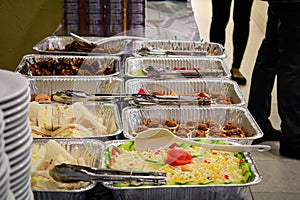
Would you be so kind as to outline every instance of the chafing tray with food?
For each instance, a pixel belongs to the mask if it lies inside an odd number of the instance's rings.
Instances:
[[[31,187],[34,193],[35,199],[41,199],[45,200],[50,199],[85,199],[88,192],[97,184],[93,181],[70,183],[61,183],[56,181],[49,175],[49,171],[56,165],[64,163],[81,165],[89,167],[100,167],[104,149],[104,143],[98,140],[80,140],[70,139],[66,140],[62,139],[48,140],[34,139],[32,146],[32,154],[31,177]]]
[[[83,93],[88,95],[98,93],[105,95],[107,95],[100,99],[102,100],[106,99],[111,100],[113,97],[117,97],[124,93],[123,83],[124,84],[123,79],[116,77],[98,77],[90,76],[92,77],[82,76],[73,78],[69,77],[59,77],[56,76],[52,77],[36,77],[28,78],[30,86],[31,92],[31,101],[44,102],[53,102],[70,103],[78,101],[83,101],[81,97],[75,94],[79,93]],[[110,94],[114,94],[114,96],[110,96]],[[66,95],[64,91],[68,93]],[[73,95],[67,95],[71,93]]]
[[[45,38],[41,41],[36,44],[32,49],[41,53],[53,54],[86,55],[120,55],[124,54],[127,50],[126,49],[129,42],[128,40],[112,40],[102,44],[96,45],[97,41],[103,38],[99,37],[82,37],[93,43],[86,43],[75,40],[70,36],[50,36]]]
[[[124,136],[127,138],[133,138],[141,131],[151,128],[157,128],[159,127],[168,129],[178,136],[188,138],[211,138],[232,141],[243,144],[251,144],[254,139],[262,137],[263,133],[247,109],[235,106],[215,106],[211,107],[177,106],[153,106],[151,107],[143,107],[139,108],[131,107],[124,108],[122,111],[123,129]]]
[[[23,57],[16,69],[16,71],[24,75],[31,76],[68,76],[112,76],[120,74],[120,62],[121,58],[117,56],[80,56],[48,55],[30,54]]]
[[[136,151],[134,141],[112,141],[106,142],[106,148],[104,161],[102,164],[107,168],[123,170],[156,171],[167,173],[167,185],[157,186],[144,184],[134,185],[125,182],[104,183],[104,186],[112,189],[115,199],[129,199],[195,199],[199,199],[199,195],[205,199],[211,199],[215,196],[208,195],[211,193],[222,199],[240,199],[244,198],[246,186],[257,184],[261,181],[261,177],[258,173],[256,168],[250,155],[246,153],[238,152],[229,152],[212,150],[181,143],[174,143],[169,148],[163,149],[149,149],[145,151]],[[226,142],[217,140],[211,141],[205,141],[210,142],[224,144],[231,144]]]
[[[245,100],[236,82],[230,80],[224,79],[210,78],[204,79],[171,79],[163,80],[141,79],[132,79],[125,82],[125,93],[144,93],[161,97],[167,97],[180,99],[190,98],[189,104],[198,104],[199,98],[206,98],[211,100],[207,104],[211,105],[216,104],[232,104],[238,106],[245,106]],[[175,99],[173,104],[177,104],[176,103]],[[207,105],[205,104],[199,104],[202,105]]]
[[[85,138],[93,138],[104,139],[107,137],[117,135],[121,133],[121,125],[119,113],[117,106],[111,103],[91,102],[77,102],[71,105],[61,104],[41,104],[37,102],[30,102],[29,118],[33,137],[36,138]]]
[[[125,75],[128,77],[135,78],[139,77],[142,78],[146,77],[155,78],[175,78],[191,77],[195,78],[208,77],[230,77],[231,74],[223,60],[217,58],[197,57],[130,57],[126,59],[125,66]]]
[[[211,57],[226,58],[226,52],[223,46],[217,43],[210,42],[204,41],[194,41],[174,40],[145,40],[141,41],[133,41],[133,54],[137,56],[202,56]]]

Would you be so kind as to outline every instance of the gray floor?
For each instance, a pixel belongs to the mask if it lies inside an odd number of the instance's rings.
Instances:
[[[252,156],[262,177],[263,177],[262,182],[249,188],[249,200],[253,199],[256,200],[293,200],[300,199],[300,161],[280,156],[279,151],[279,142],[264,142],[272,146],[272,150],[268,152],[262,152],[252,153]],[[246,77],[248,81],[247,85],[240,87],[246,99],[248,98],[250,84],[249,84],[258,49],[264,36],[263,31],[257,26],[257,22],[252,18],[250,24],[250,33],[247,47],[242,64],[241,71]],[[192,5],[201,37],[207,40],[209,40],[208,36],[211,17],[211,0],[191,0]],[[228,52],[228,56],[225,61],[230,68],[232,57],[232,44],[231,39],[233,27],[232,18],[226,29],[226,41],[225,48]],[[272,94],[273,95],[271,116],[270,118],[275,128],[280,129],[280,120],[277,112],[276,89],[276,84]],[[262,3],[257,1],[254,3]]]

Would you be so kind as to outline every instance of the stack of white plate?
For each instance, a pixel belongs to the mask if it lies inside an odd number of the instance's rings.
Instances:
[[[10,169],[9,165],[9,161],[4,149],[5,143],[4,145],[4,140],[3,133],[5,125],[2,111],[0,108],[0,178],[1,176],[0,183],[0,189],[1,199],[10,199],[10,198],[12,194],[10,189],[9,180],[9,173]]]
[[[33,199],[33,197],[30,185],[31,152],[32,137],[28,114],[30,102],[30,90],[28,82],[23,76],[17,73],[0,69],[0,109],[2,109],[5,127],[3,132],[4,144],[4,150],[8,158],[8,164],[10,168],[9,179],[10,190],[11,190],[15,199]]]

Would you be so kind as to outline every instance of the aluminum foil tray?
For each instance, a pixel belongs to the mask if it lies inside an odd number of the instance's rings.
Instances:
[[[231,104],[238,106],[245,106],[246,102],[240,89],[236,82],[227,79],[209,78],[205,78],[203,79],[170,79],[164,80],[142,79],[131,79],[125,82],[125,92],[128,94],[134,94],[138,93],[141,88],[151,93],[156,92],[162,93],[168,95],[175,93],[181,96],[191,96],[203,92],[208,94],[212,96],[213,93],[216,98],[219,98],[219,100],[214,99],[211,105],[224,104],[228,104],[228,101],[222,102],[223,97],[230,98]]]
[[[192,70],[194,70],[194,73],[199,72],[199,77],[223,77],[230,78],[231,74],[225,62],[221,59],[216,58],[198,57],[185,57],[131,57],[126,59],[125,66],[125,75],[132,78],[141,77],[148,77],[152,74],[150,73],[147,74],[147,68],[152,67],[157,71],[161,73],[161,77],[166,73],[167,73],[176,77],[182,78],[182,73]]]
[[[92,55],[90,56],[99,55],[120,55],[124,54],[127,50],[127,44],[130,43],[126,40],[116,40],[108,42],[105,43],[99,46],[110,51],[112,51],[112,53],[106,52],[108,53],[90,52],[68,51],[63,51],[63,50],[67,44],[71,44],[74,40],[71,36],[48,36],[33,46],[33,50],[43,54],[53,54],[74,55]],[[82,37],[89,40],[90,41],[95,42],[103,38],[99,37]]]
[[[248,110],[246,108],[235,106],[216,106],[210,107],[204,106],[200,107],[192,106],[154,106],[150,107],[140,107],[142,108],[130,107],[125,108],[122,110],[123,132],[124,136],[131,139],[135,137],[135,128],[139,125],[144,124],[147,119],[156,119],[161,123],[167,118],[173,119],[179,124],[183,124],[187,122],[192,120],[205,123],[209,121],[213,121],[217,122],[220,126],[224,126],[227,122],[231,122],[235,123],[238,127],[244,131],[246,137],[240,138],[218,137],[213,137],[214,139],[230,141],[235,142],[242,144],[251,144],[254,139],[261,138],[263,135],[263,133]]]
[[[24,56],[17,67],[15,71],[27,76],[34,77],[38,77],[60,76],[67,77],[90,76],[115,76],[120,74],[120,68],[121,58],[117,56],[81,56],[59,55],[46,55],[34,54],[30,54]]]
[[[221,44],[211,42],[203,41],[194,41],[174,40],[148,40],[144,41],[133,41],[133,54],[136,56],[167,56],[165,55],[172,56],[184,55],[197,56],[202,56],[211,57],[226,58],[226,52],[224,48]],[[146,51],[143,50],[146,49]]]
[[[37,106],[35,101],[30,103],[29,116],[33,137],[47,140],[50,139],[67,139],[71,138],[86,139],[99,139],[105,141],[110,137],[114,137],[118,135],[122,132],[122,125],[118,106],[114,103],[89,101],[85,102],[75,103],[70,105],[51,103],[52,104],[42,103]],[[40,120],[45,118],[39,116],[45,108],[46,111],[45,116],[47,122],[39,123]],[[77,132],[70,134],[67,130],[79,130],[79,135]],[[62,106],[58,110],[56,106]],[[49,112],[48,109],[52,109]]]
[[[252,181],[247,183],[241,184],[235,184],[213,185],[174,185],[158,186],[120,187],[114,186],[112,183],[106,182],[103,183],[104,186],[112,190],[113,195],[115,200],[127,200],[146,199],[144,200],[162,199],[167,200],[180,199],[199,200],[197,199],[210,200],[215,199],[230,200],[232,199],[247,200],[248,196],[247,191],[248,187],[260,183],[262,178],[257,169],[254,161],[252,157],[249,153],[244,153],[253,173],[254,173],[254,177]],[[106,148],[110,146],[117,146],[124,143],[129,142],[124,140],[120,140],[118,141],[109,141],[105,142]],[[104,165],[104,162],[101,163]]]
[[[88,140],[70,139],[55,139],[56,143],[57,142],[65,149],[75,158],[81,158],[86,162],[88,166],[97,168],[101,167],[101,165],[104,149],[105,148],[104,143],[98,140],[94,140],[90,139]],[[90,190],[94,188],[97,182],[91,182],[89,185],[83,188],[75,190],[33,190],[34,198],[36,200],[49,200],[53,199],[60,200],[72,199],[77,200],[82,200],[87,199]],[[49,140],[38,139],[34,139],[32,146],[39,145],[43,145]]]
[[[49,76],[47,77],[28,77],[28,79],[31,91],[31,95],[46,94],[50,96],[58,92],[66,90],[82,91],[88,94],[124,94],[124,82],[122,78],[114,77],[99,77],[93,76],[87,77],[79,76],[75,77]]]

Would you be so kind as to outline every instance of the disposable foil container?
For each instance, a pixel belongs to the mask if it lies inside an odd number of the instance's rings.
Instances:
[[[94,140],[90,139],[88,140],[70,139],[55,139],[56,143],[57,142],[65,149],[75,158],[82,158],[86,162],[88,166],[97,168],[101,168],[101,160],[103,156],[105,145],[104,143],[98,140]],[[96,186],[96,182],[92,181],[90,184],[83,188],[74,190],[33,190],[34,198],[36,200],[53,200],[51,199],[62,200],[70,199],[75,200],[83,200],[88,199],[90,191]],[[34,139],[32,145],[44,145],[49,140]]]
[[[193,55],[210,57],[225,58],[227,57],[226,52],[224,48],[221,44],[211,42],[203,41],[196,41],[174,40],[149,40],[139,41],[139,40],[133,42],[133,54],[136,56],[140,56],[144,54],[140,52],[142,51],[141,50],[146,48],[147,49],[154,52],[154,54],[152,54],[153,55],[158,56],[167,54],[169,55],[167,56],[174,56],[171,54],[173,54],[176,56],[181,55]],[[152,55],[146,53],[146,54],[151,56]],[[173,53],[169,54],[167,53],[169,52]]]
[[[240,128],[244,131],[246,137],[242,138],[213,137],[213,139],[223,140],[228,141],[235,142],[241,144],[250,144],[254,141],[252,140],[262,137],[263,133],[248,110],[246,108],[230,105],[232,106],[223,106],[220,105],[216,106],[204,106],[200,107],[192,106],[161,106],[143,107],[139,108],[135,107],[128,107],[123,109],[122,111],[123,133],[125,137],[131,139],[135,137],[135,133],[134,129],[139,125],[144,124],[147,119],[156,119],[161,122],[167,118],[170,118],[176,121],[178,124],[182,124],[188,121],[195,120],[193,121],[201,122],[216,121],[219,125],[224,126],[228,122],[233,122]]]
[[[93,135],[76,137],[76,139],[97,139],[105,141],[109,139],[110,137],[114,137],[122,133],[122,125],[119,110],[117,104],[113,103],[106,102],[90,101],[85,101],[87,102],[82,102],[84,107],[93,115],[101,118],[103,124],[106,128],[106,132],[105,134],[103,133],[92,131],[94,133]],[[45,137],[38,137],[35,133],[34,138],[45,139],[43,140],[54,139],[69,139],[70,137],[55,136],[49,137],[51,136]],[[85,124],[80,124],[85,127],[84,128],[88,129],[90,128],[88,123],[84,123]],[[46,106],[48,104],[42,104],[42,106]],[[32,126],[32,130],[34,127],[36,126]]]
[[[56,76],[40,77],[28,77],[28,79],[32,95],[44,94],[48,94],[50,96],[57,92],[65,90],[82,91],[88,94],[123,94],[124,90],[124,82],[122,78],[114,77],[103,77],[89,76],[91,77],[83,76],[72,77],[62,76]]]
[[[159,71],[179,72],[176,68],[178,69],[193,70],[197,69],[201,76],[202,77],[223,77],[230,78],[231,74],[225,62],[221,59],[217,58],[197,57],[186,56],[184,57],[130,57],[126,59],[125,64],[125,76],[133,78],[141,78],[148,77],[142,71],[148,67],[151,66]],[[185,70],[180,70],[183,72]]]
[[[148,200],[159,199],[170,200],[177,199],[200,200],[198,199],[205,200],[219,199],[226,200],[238,199],[241,200],[248,200],[248,195],[247,190],[250,186],[258,184],[261,182],[262,178],[258,171],[254,161],[252,157],[249,153],[244,153],[253,173],[254,173],[254,177],[252,181],[247,183],[241,184],[234,184],[212,185],[175,185],[157,186],[119,187],[115,186],[109,182],[103,182],[104,187],[111,189],[115,200],[132,200],[141,199]],[[109,141],[105,142],[107,148],[112,145],[116,146],[129,141],[120,140],[118,141]]]
[[[88,55],[92,56],[97,55],[117,55],[119,56],[123,54],[127,51],[127,47],[128,41],[126,40],[118,40],[110,41],[100,45],[103,48],[109,50],[113,50],[113,53],[100,53],[92,51],[90,52],[68,51],[63,51],[63,50],[67,44],[71,44],[74,40],[71,36],[48,36],[33,46],[33,50],[34,50],[42,54],[53,54],[74,55]],[[92,42],[96,42],[99,40],[103,38],[104,37],[82,37]]]
[[[161,80],[145,79],[139,78],[141,79],[130,79],[125,82],[125,92],[128,94],[136,94],[142,88],[147,91],[151,93],[152,92],[160,92],[166,94],[176,93],[177,95],[184,96],[189,96],[194,95],[198,93],[204,92],[210,95],[213,94],[230,98],[232,105],[240,106],[244,106],[246,103],[245,99],[239,87],[236,82],[226,79],[213,78],[193,79],[171,79]],[[210,105],[223,104],[221,101],[216,101],[215,104]]]
[[[117,76],[120,72],[121,58],[118,56],[83,56],[61,55],[46,55],[34,54],[30,54],[24,56],[17,67],[15,71],[27,76],[32,77],[46,77],[55,76],[57,79],[57,76],[69,77],[88,76]],[[109,69],[112,71],[105,71],[105,69]],[[48,67],[45,63],[47,63]]]

